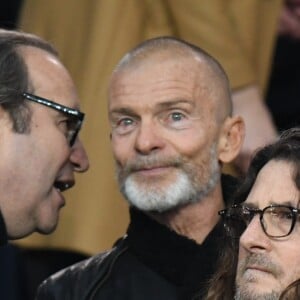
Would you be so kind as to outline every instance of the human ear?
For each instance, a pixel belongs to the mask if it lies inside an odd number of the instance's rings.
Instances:
[[[244,140],[245,132],[245,127],[244,122],[242,118],[238,116],[234,117],[227,117],[222,126],[220,133],[218,147],[218,158],[221,163],[228,163],[234,160],[237,156],[240,150]]]

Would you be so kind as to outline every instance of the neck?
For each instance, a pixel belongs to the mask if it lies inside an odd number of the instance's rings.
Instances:
[[[218,211],[224,208],[224,203],[222,195],[221,187],[219,184],[208,196],[202,199],[196,203],[190,204],[182,207],[176,208],[170,211],[158,214],[151,214],[151,217],[160,223],[170,228],[179,234],[187,237],[194,240],[199,244],[201,244],[219,220]]]

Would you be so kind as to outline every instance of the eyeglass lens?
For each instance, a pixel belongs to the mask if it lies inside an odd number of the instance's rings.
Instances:
[[[293,228],[295,222],[296,214],[291,207],[283,206],[269,206],[262,210],[247,208],[248,207],[237,206],[229,209],[227,215],[225,215],[225,229],[228,235],[235,238],[239,238],[241,236],[257,213],[259,215],[260,221],[262,228],[267,235],[271,237],[283,237],[289,235]]]
[[[76,140],[76,138],[81,127],[81,122],[78,118],[70,116],[69,115],[69,119],[67,123],[67,139],[71,147],[72,146],[73,146]]]
[[[263,212],[262,225],[267,235],[274,237],[282,237],[288,235],[293,225],[294,215],[292,211],[289,207],[279,206],[278,207],[274,206],[275,207],[267,207]]]
[[[54,109],[68,116],[67,128],[67,132],[66,137],[68,142],[71,147],[73,146],[76,140],[76,138],[81,128],[82,122],[84,118],[84,114],[78,110],[67,107],[53,101],[28,93],[22,93],[23,97],[28,100],[33,101],[46,106],[50,108]]]

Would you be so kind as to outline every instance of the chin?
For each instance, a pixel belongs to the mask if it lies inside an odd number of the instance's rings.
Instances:
[[[56,227],[55,225],[54,227],[40,228],[39,228],[35,231],[41,234],[47,235],[53,233],[55,231]]]
[[[43,224],[39,226],[38,227],[36,231],[41,234],[50,234],[55,231],[55,230],[57,227],[58,222],[56,221],[57,222],[53,222],[49,224]]]
[[[248,293],[253,295],[257,295],[257,298],[262,295],[278,295],[281,293],[278,291],[278,287],[274,285],[274,282],[272,282],[260,281],[260,282],[244,284],[244,287],[242,290],[246,291],[246,295]],[[270,290],[270,287],[272,287],[274,288]],[[266,298],[266,299],[270,299],[269,298]],[[243,284],[241,285],[242,287],[243,285]],[[274,298],[270,298],[271,299],[273,299]]]

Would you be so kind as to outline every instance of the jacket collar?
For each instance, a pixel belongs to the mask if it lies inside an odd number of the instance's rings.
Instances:
[[[193,294],[201,287],[201,283],[204,285],[214,272],[217,258],[222,247],[223,239],[223,232],[221,224],[217,224],[201,245],[192,240],[180,235],[163,225],[157,222],[142,212],[132,207],[130,211],[131,218],[131,222],[127,231],[129,248],[140,261],[178,287],[185,296]],[[227,175],[222,177],[223,195],[226,203],[229,197],[237,185],[237,181],[232,177]]]
[[[1,213],[1,210],[0,212],[0,246],[4,245],[6,244],[8,239],[7,234],[6,228],[3,217]]]

